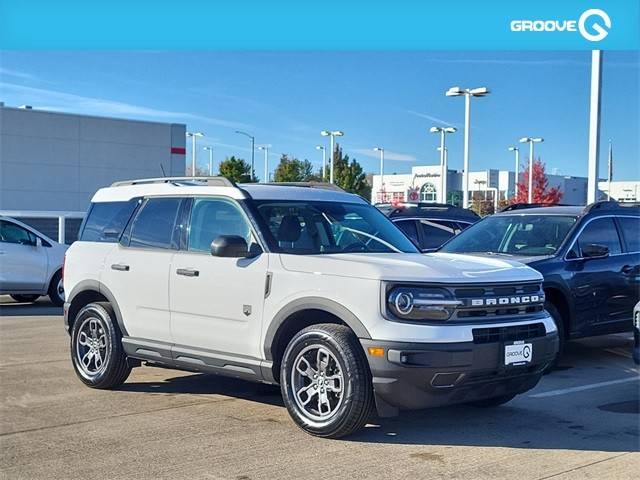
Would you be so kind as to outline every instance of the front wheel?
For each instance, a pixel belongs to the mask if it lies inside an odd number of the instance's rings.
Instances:
[[[293,337],[285,351],[281,367],[280,380],[284,402],[295,423],[306,432],[316,436],[328,438],[339,438],[350,434],[364,427],[372,411],[373,405],[373,392],[371,375],[361,347],[355,334],[345,326],[332,324],[319,324],[305,328]]]
[[[48,294],[52,303],[56,306],[62,306],[65,300],[63,284],[62,276],[61,272],[57,272],[53,277],[49,285]]]
[[[73,366],[77,375],[81,381],[92,388],[105,389],[113,388],[125,382],[131,371],[122,345],[120,332],[117,326],[113,309],[109,303],[102,302],[90,303],[79,311],[73,323],[71,339],[71,354]]]
[[[31,303],[36,301],[40,296],[41,295],[21,295],[15,294],[17,295],[10,295],[11,298],[17,302],[22,303]]]
[[[558,333],[559,345],[559,349],[553,360],[545,370],[545,374],[549,373],[557,367],[564,352],[565,345],[566,341],[564,323],[560,313],[553,303],[547,302],[545,304],[545,309],[552,318],[556,326]]]

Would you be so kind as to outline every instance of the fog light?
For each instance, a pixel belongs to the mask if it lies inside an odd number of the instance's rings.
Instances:
[[[384,348],[380,347],[368,347],[368,351],[369,355],[376,357],[384,357]]]

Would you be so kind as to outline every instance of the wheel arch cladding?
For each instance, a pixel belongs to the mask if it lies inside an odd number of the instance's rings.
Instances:
[[[273,319],[266,333],[264,344],[264,351],[266,360],[273,361],[273,372],[276,379],[278,378],[281,358],[289,342],[297,332],[311,325],[325,323],[341,324],[350,328],[358,338],[371,338],[369,333],[360,320],[349,310],[336,302],[320,297],[307,297],[293,301],[281,309]]]
[[[69,324],[69,333],[72,329],[74,320],[80,310],[89,303],[98,302],[108,302],[113,309],[118,326],[123,336],[127,336],[128,334],[124,325],[121,313],[118,305],[112,292],[100,282],[93,280],[85,280],[76,285],[72,292],[68,296],[69,310],[68,314]]]

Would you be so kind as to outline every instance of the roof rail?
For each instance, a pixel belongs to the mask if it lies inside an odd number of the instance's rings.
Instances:
[[[310,181],[308,182],[271,182],[261,183],[261,185],[282,186],[288,186],[319,189],[330,190],[334,191],[345,192],[346,191],[334,184],[323,182]]]
[[[152,184],[163,183],[195,185],[205,184],[207,186],[236,187],[236,184],[228,178],[219,176],[204,176],[192,177],[182,176],[180,177],[165,177],[119,181],[112,183],[111,187],[122,186],[126,186],[146,184]]]
[[[623,203],[611,200],[601,201],[595,202],[586,206],[583,213],[588,213],[594,210],[606,210],[613,209],[632,208],[636,208],[639,206],[636,204],[626,205]]]
[[[500,210],[500,212],[507,212],[516,210],[520,210],[532,208],[550,207],[563,206],[574,206],[576,205],[562,204],[532,203],[531,204],[527,203],[518,203],[516,204],[512,204],[507,206]]]

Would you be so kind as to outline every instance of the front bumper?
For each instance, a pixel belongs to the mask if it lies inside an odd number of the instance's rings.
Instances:
[[[538,382],[546,366],[552,362],[558,351],[559,343],[557,332],[552,332],[535,338],[527,338],[524,342],[532,344],[533,356],[530,363],[520,366],[504,366],[504,346],[513,341],[501,341],[489,343],[460,342],[454,343],[412,343],[380,341],[360,339],[368,360],[373,380],[379,416],[393,416],[400,409],[417,409],[470,402],[505,395],[522,393],[534,387]],[[385,354],[381,358],[368,354],[368,347],[383,347]]]

